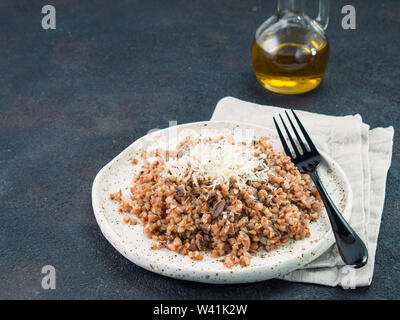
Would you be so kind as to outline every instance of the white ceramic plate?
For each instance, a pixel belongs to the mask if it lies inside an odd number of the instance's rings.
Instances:
[[[176,134],[179,140],[188,134],[202,134],[207,129],[206,135],[218,135],[232,133],[236,136],[237,132],[248,133],[254,132],[254,136],[270,136],[270,142],[276,150],[283,150],[276,132],[270,129],[245,123],[219,121],[221,122],[200,122],[181,125],[161,130],[145,136],[137,140],[101,169],[94,181],[92,189],[92,203],[96,219],[104,236],[121,254],[139,266],[151,271],[170,277],[201,282],[216,283],[239,283],[261,281],[283,275],[301,267],[318,257],[334,243],[334,239],[328,217],[324,210],[317,221],[310,223],[311,237],[298,241],[290,241],[278,249],[268,253],[262,252],[253,256],[249,267],[235,266],[229,270],[218,260],[206,255],[202,261],[192,260],[188,257],[177,254],[167,249],[155,250],[149,250],[152,240],[144,236],[140,222],[134,226],[122,223],[122,215],[117,212],[118,206],[115,201],[110,200],[109,195],[121,189],[124,195],[128,197],[132,178],[136,170],[140,170],[140,164],[135,166],[130,163],[133,158],[140,159],[141,149],[152,149],[156,146],[166,147],[166,140]],[[348,181],[339,165],[327,155],[323,155],[324,161],[318,169],[323,183],[336,204],[348,221],[351,213],[352,192]]]

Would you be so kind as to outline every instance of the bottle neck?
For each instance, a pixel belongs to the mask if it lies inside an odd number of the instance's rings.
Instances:
[[[281,17],[288,13],[292,12],[298,14],[304,14],[304,7],[305,3],[304,0],[278,0],[278,6],[277,8],[278,16]]]

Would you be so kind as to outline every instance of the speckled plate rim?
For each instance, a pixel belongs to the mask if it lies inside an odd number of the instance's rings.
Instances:
[[[155,265],[154,260],[143,254],[137,252],[133,250],[125,243],[121,239],[102,214],[100,208],[100,200],[99,195],[101,194],[99,181],[109,168],[118,161],[137,144],[143,139],[151,135],[155,136],[165,134],[172,127],[169,127],[149,134],[138,139],[129,146],[102,168],[95,177],[92,188],[92,204],[96,220],[104,236],[118,252],[137,265],[150,271],[174,278],[199,282],[212,283],[245,283],[261,281],[281,276],[300,268],[314,260],[327,250],[335,241],[332,231],[327,232],[318,244],[303,251],[301,257],[295,257],[290,261],[282,261],[275,269],[264,270],[263,266],[239,268],[220,270],[214,274],[209,270],[199,270],[195,267],[183,266],[179,268],[174,264],[169,261]],[[346,220],[350,219],[352,204],[352,191],[348,179],[338,164],[330,157],[326,154],[321,152],[322,156],[326,162],[333,166],[336,174],[343,185],[344,191],[346,195],[344,209],[342,213]],[[234,121],[205,121],[184,124],[176,126],[180,129],[190,128],[192,126],[217,125],[232,125],[248,127],[265,131],[267,135],[278,137],[276,133],[269,128],[244,122]],[[234,275],[239,273],[239,277]]]

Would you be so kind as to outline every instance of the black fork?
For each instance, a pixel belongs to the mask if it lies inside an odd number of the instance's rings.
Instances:
[[[291,159],[300,172],[309,174],[318,190],[327,211],[336,241],[339,252],[343,260],[347,265],[351,265],[357,268],[364,266],[368,260],[368,252],[366,246],[360,238],[346,221],[341,214],[328,194],[321,181],[318,175],[317,169],[322,159],[318,151],[294,111],[291,110],[296,121],[308,145],[309,151],[300,136],[287,112],[285,112],[292,129],[301,148],[302,152],[300,152],[281,115],[279,115],[295,155],[293,156],[287,143],[281,131],[275,118],[273,119],[285,152]]]

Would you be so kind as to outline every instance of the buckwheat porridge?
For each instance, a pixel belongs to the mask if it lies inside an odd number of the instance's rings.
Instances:
[[[232,136],[221,136],[213,138],[198,138],[188,136],[178,144],[176,149],[167,151],[159,149],[142,152],[143,163],[138,174],[134,176],[129,199],[124,199],[121,190],[110,195],[110,199],[118,201],[124,223],[136,224],[138,219],[142,221],[144,235],[154,240],[150,248],[155,249],[165,248],[200,261],[208,251],[213,258],[221,257],[225,266],[230,268],[234,265],[249,266],[252,254],[262,250],[269,251],[278,248],[290,239],[299,240],[310,236],[309,223],[317,219],[323,207],[319,194],[308,175],[302,175],[286,155],[272,149],[267,137],[255,139],[250,143],[233,141]],[[132,165],[138,165],[139,161],[133,158]]]

